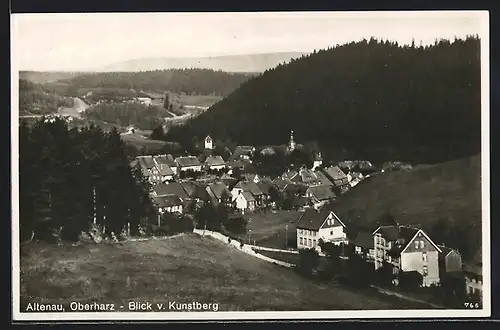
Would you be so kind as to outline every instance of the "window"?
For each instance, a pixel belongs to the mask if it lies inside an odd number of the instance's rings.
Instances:
[[[422,257],[424,262],[427,262],[428,260],[426,252],[424,252],[423,254],[422,252]]]
[[[299,239],[299,245],[303,245],[303,239],[301,236]]]
[[[420,248],[424,248],[424,244],[425,246],[424,242],[425,243],[422,239],[420,242]]]
[[[427,266],[423,266],[423,275],[426,276],[428,275],[428,267]]]
[[[419,242],[417,241],[414,242],[415,248],[416,249],[420,248],[419,247]]]
[[[330,233],[331,236],[333,236],[333,230],[331,230]]]
[[[308,239],[308,246],[311,247],[312,246],[312,242],[311,239]]]
[[[316,239],[314,239],[313,242],[313,247],[316,247]]]

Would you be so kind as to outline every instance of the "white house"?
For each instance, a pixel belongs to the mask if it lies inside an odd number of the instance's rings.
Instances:
[[[148,97],[138,97],[137,100],[138,101],[143,104],[147,105],[151,105],[152,104],[152,100]]]
[[[244,211],[248,210],[252,212],[255,208],[255,200],[251,193],[244,191],[240,191],[238,195],[235,200],[235,204],[237,209]]]
[[[307,209],[299,219],[297,226],[297,248],[299,249],[312,248],[319,249],[318,245],[321,240],[325,242],[330,242],[336,245],[340,245],[342,243],[347,244],[348,240],[345,231],[346,226],[334,212],[326,209],[319,211],[312,209]]]
[[[205,164],[206,168],[210,169],[211,170],[222,170],[226,168],[226,164],[224,160],[221,156],[211,156],[207,157],[204,164]]]
[[[157,208],[159,213],[162,214],[167,212],[172,213],[182,213],[183,209],[183,203],[181,199],[177,196],[175,195],[165,195],[161,196],[154,196],[153,198],[154,204],[155,204]]]
[[[191,170],[193,171],[200,172],[202,171],[202,165],[196,156],[182,156],[176,158],[175,161],[177,164],[180,173],[181,172]]]
[[[362,173],[358,172],[349,172],[347,175],[349,183],[350,186],[353,187],[355,186],[364,179],[364,177]]]
[[[208,134],[204,141],[205,149],[209,149],[209,150],[213,149],[213,141],[212,139]]]

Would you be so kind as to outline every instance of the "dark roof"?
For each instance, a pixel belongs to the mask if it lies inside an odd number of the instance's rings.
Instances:
[[[210,135],[208,135],[205,137],[205,141],[212,141],[212,137],[211,139]]]
[[[143,168],[151,169],[152,168],[156,165],[155,164],[152,156],[138,156],[137,159],[139,163],[139,165]]]
[[[314,172],[317,177],[321,183],[325,185],[329,185],[332,186],[333,184],[327,177],[323,172],[319,171],[316,171]]]
[[[374,248],[374,240],[372,234],[368,232],[359,232],[354,242],[355,245],[364,248]]]
[[[334,199],[336,194],[332,191],[331,186],[325,185],[318,185],[316,186],[312,186],[307,189],[307,191],[313,194],[317,199],[321,201]]]
[[[181,167],[200,166],[201,164],[197,157],[193,156],[181,156],[183,157],[178,157],[175,159],[176,163],[180,165]]]
[[[317,183],[321,182],[321,181],[312,170],[308,169],[303,169],[299,171],[300,178],[302,182],[308,184]]]
[[[161,196],[157,196],[153,197],[153,200],[156,206],[162,208],[182,205],[182,201],[178,196],[174,195],[165,195]]]
[[[177,165],[172,156],[170,155],[157,155],[159,156],[154,156],[154,159],[157,164],[163,164],[167,165],[171,167],[176,167]]]
[[[275,185],[278,190],[284,190],[285,188],[289,183],[289,181],[287,181],[281,178],[276,178],[278,179],[273,180],[273,184]]]
[[[240,188],[244,191],[250,192],[253,196],[259,196],[263,195],[263,193],[259,187],[255,182],[251,181],[241,181],[237,183],[234,188]]]
[[[305,185],[292,183],[289,183],[285,186],[284,191],[296,194],[304,194],[307,190],[309,187]]]
[[[438,245],[438,246],[441,250],[440,256],[442,257],[446,257],[450,252],[454,251],[458,253],[458,251],[452,248],[442,245]]]
[[[181,198],[182,199],[188,198],[188,196],[186,192],[179,182],[171,182],[167,184],[164,183],[153,186],[153,190],[155,191],[158,196],[167,195],[175,195]]]
[[[197,192],[197,191],[201,185],[195,181],[187,180],[185,181],[180,182],[181,185],[189,197],[194,198]]]
[[[347,175],[337,166],[330,166],[332,167],[325,168],[325,170],[326,174],[332,178],[334,180],[342,180],[347,178]]]
[[[159,168],[160,172],[160,175],[165,176],[170,176],[174,174],[173,170],[171,169],[169,165],[164,164],[160,164]]]
[[[257,185],[264,195],[269,195],[270,190],[273,186],[274,185],[270,182],[266,181],[259,181],[257,184]]]
[[[402,245],[406,246],[411,239],[415,236],[419,229],[417,228],[404,225],[391,225],[389,226],[381,226],[373,233],[377,232],[381,234],[385,238],[390,241],[396,241],[399,239],[403,240]]]
[[[282,178],[285,180],[291,180],[297,176],[298,174],[298,172],[296,171],[289,171],[285,172],[282,176]]]
[[[307,209],[299,220],[297,226],[297,228],[313,230],[318,231],[321,226],[327,218],[331,211],[334,217],[336,225],[345,226],[335,214],[334,212],[326,208],[319,211],[312,209]]]
[[[241,194],[245,199],[245,200],[249,202],[251,201],[255,201],[254,197],[253,196],[250,192],[244,191],[242,191]]]
[[[206,158],[205,163],[206,165],[213,166],[225,165],[226,164],[222,157],[220,156],[210,156]]]
[[[216,182],[218,183],[213,183],[208,185],[209,188],[212,192],[217,198],[221,198],[224,192],[226,192],[229,194],[230,194],[225,184],[221,182]]]

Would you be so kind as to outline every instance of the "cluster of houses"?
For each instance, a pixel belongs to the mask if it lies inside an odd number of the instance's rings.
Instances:
[[[302,214],[297,223],[297,249],[314,249],[321,251],[320,242],[330,242],[336,245],[347,244],[353,244],[355,252],[368,262],[372,263],[375,269],[379,269],[386,263],[391,265],[395,276],[400,272],[418,272],[422,277],[422,286],[440,285],[441,279],[447,275],[463,274],[466,282],[466,294],[471,295],[482,295],[482,260],[480,252],[473,259],[473,263],[463,263],[461,254],[457,250],[442,244],[436,244],[423,229],[414,226],[397,224],[393,225],[379,226],[372,232],[359,232],[355,238],[350,240],[347,236],[345,223],[329,208],[322,208],[321,210],[309,209]],[[397,285],[397,276],[393,283]]]
[[[144,177],[148,180],[152,187],[151,195],[160,212],[183,212],[187,203],[195,201],[197,205],[209,200],[214,203],[228,202],[238,210],[243,213],[253,212],[264,208],[276,208],[276,201],[272,199],[273,192],[285,196],[294,196],[292,205],[294,209],[318,208],[330,201],[334,200],[336,196],[355,186],[364,178],[363,174],[353,171],[344,172],[339,166],[323,167],[320,152],[316,155],[312,168],[301,168],[297,170],[290,170],[275,178],[265,177],[245,171],[246,165],[251,163],[256,148],[252,146],[238,146],[227,160],[213,153],[214,143],[211,137],[207,136],[204,141],[205,152],[201,155],[190,155],[175,157],[169,154],[157,155],[138,156],[131,165],[139,167]],[[294,150],[297,146],[294,141],[292,133],[288,146],[288,150]],[[237,177],[234,173],[237,169],[241,174]],[[265,147],[261,152],[268,152]]]
[[[460,253],[454,249],[435,243],[423,229],[403,225],[381,226],[370,232],[360,232],[355,238],[348,238],[345,224],[326,204],[367,178],[363,174],[352,169],[369,169],[374,167],[369,161],[347,161],[326,167],[322,165],[321,153],[317,154],[312,167],[288,171],[275,178],[263,177],[257,174],[245,172],[246,164],[251,163],[256,149],[252,146],[238,146],[227,160],[211,152],[214,148],[214,141],[208,136],[204,139],[205,153],[197,156],[193,155],[174,157],[170,155],[138,156],[131,165],[139,167],[143,175],[151,184],[150,196],[159,213],[171,212],[188,213],[187,208],[197,207],[208,201],[215,204],[228,203],[242,213],[250,213],[266,208],[276,208],[276,203],[272,197],[273,192],[283,195],[294,195],[294,208],[302,211],[296,226],[297,249],[320,249],[320,241],[329,242],[337,245],[352,244],[356,253],[372,264],[376,270],[386,263],[391,264],[395,272],[417,272],[422,275],[424,286],[438,285],[444,274],[458,272],[465,274],[468,294],[480,294],[482,286],[481,264],[463,265]],[[410,166],[397,162],[383,164],[383,171],[406,169]],[[292,135],[286,150],[297,148]],[[273,153],[272,148],[263,148],[260,153]],[[240,176],[236,179],[235,170],[240,169]]]

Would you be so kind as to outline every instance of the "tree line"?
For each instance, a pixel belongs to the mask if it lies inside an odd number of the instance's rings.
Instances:
[[[24,79],[19,79],[19,109],[20,113],[42,114],[55,113],[61,107],[73,107],[74,103],[72,98],[62,96],[44,88],[42,85],[36,84]]]
[[[108,133],[103,132],[100,128],[92,125],[86,127],[69,129],[66,122],[60,118],[51,123],[42,119],[32,125],[20,124],[19,136],[19,217],[21,241],[32,239],[51,241],[58,237],[65,240],[78,240],[80,234],[87,231],[94,224],[105,227],[108,233],[113,232],[118,235],[130,222],[131,233],[137,232],[138,226],[155,218],[155,212],[148,196],[149,187],[139,169],[132,168],[119,133],[115,129]]]
[[[212,95],[223,96],[227,95],[237,88],[242,83],[248,79],[251,75],[242,73],[230,73],[208,69],[169,69],[167,70],[160,70],[136,72],[109,72],[82,74],[75,77],[58,81],[58,83],[65,83],[75,89],[84,88],[117,88],[150,91],[154,91],[162,93],[167,90],[176,93],[180,93],[202,95]]]
[[[162,118],[169,116],[168,111],[159,106],[147,105],[136,102],[115,102],[107,103],[103,102],[90,106],[84,113],[85,117],[90,120],[97,120],[115,124],[119,126],[129,126],[131,125],[140,129],[148,130],[156,128],[162,125],[165,120]]]
[[[217,139],[230,139],[240,144],[264,145],[286,143],[289,136],[289,130],[294,128],[296,140],[301,142],[316,141],[323,151],[325,159],[369,159],[373,161],[399,160],[412,162],[435,163],[466,156],[480,151],[481,122],[480,41],[477,36],[469,36],[464,39],[440,40],[429,46],[403,45],[373,38],[324,49],[280,65],[248,80],[239,88],[198,117],[190,119],[185,125],[171,128],[167,139],[179,141],[194,137],[201,138],[208,134]]]

